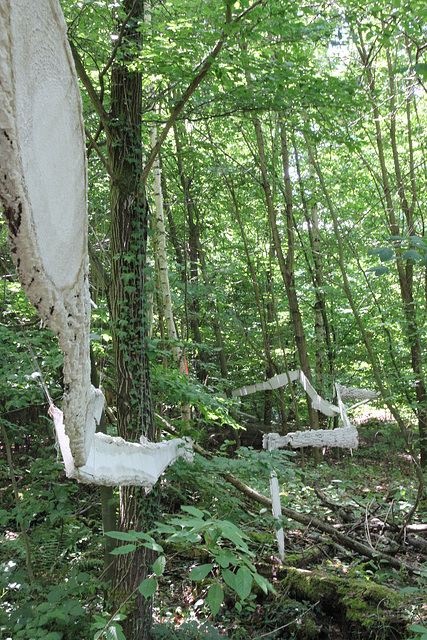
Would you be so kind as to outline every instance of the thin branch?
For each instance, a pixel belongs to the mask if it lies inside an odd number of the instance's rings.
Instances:
[[[82,62],[75,46],[70,40],[69,42],[75,65],[77,74],[88,94],[94,108],[100,119],[107,134],[107,135],[111,136],[112,132],[109,125],[109,119],[108,114],[100,100],[96,91],[90,79],[85,70]]]
[[[90,143],[90,148],[93,148],[96,152],[98,156],[105,168],[108,174],[112,181],[114,181],[114,176],[107,159],[101,150],[99,146],[95,140],[92,136],[89,130],[85,126],[85,133]]]
[[[170,130],[178,118],[184,107],[194,92],[203,80],[216,59],[229,36],[232,30],[224,29],[220,38],[212,50],[205,58],[201,65],[200,70],[188,87],[172,112],[166,124],[150,154],[141,176],[142,182],[145,183],[154,162]],[[245,15],[263,2],[265,0],[256,0],[253,4],[240,14],[233,20],[231,14],[231,7],[227,4],[225,26],[237,24]]]

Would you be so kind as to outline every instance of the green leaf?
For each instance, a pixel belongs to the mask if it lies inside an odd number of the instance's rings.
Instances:
[[[140,531],[136,532],[133,533],[135,533],[135,537],[139,540],[143,540],[151,542],[154,542],[154,538],[150,535],[144,532]],[[156,530],[157,532],[157,527]]]
[[[417,251],[413,249],[409,249],[403,253],[403,259],[409,259],[414,261],[415,262],[421,261],[423,256]]]
[[[153,551],[155,551],[162,554],[163,550],[162,546],[157,543],[154,541],[153,541],[151,542],[142,543],[142,546],[147,548]]]
[[[251,591],[253,581],[253,577],[248,569],[244,567],[240,567],[237,572],[235,576],[235,589],[241,600],[245,600],[247,598]]]
[[[411,631],[415,631],[418,633],[426,633],[427,635],[427,629],[425,626],[416,624],[412,624],[409,628]]]
[[[410,236],[410,240],[412,244],[423,249],[427,249],[427,245],[424,239],[424,238],[417,236]]]
[[[208,575],[213,568],[215,566],[211,563],[209,564],[205,564],[196,566],[191,569],[190,574],[190,579],[195,581],[202,580]]]
[[[162,555],[157,558],[153,564],[153,571],[156,575],[157,576],[161,576],[164,572],[166,564],[166,559],[164,555]]]
[[[228,539],[235,544],[237,548],[245,551],[249,551],[247,544],[244,542],[243,538],[249,539],[241,530],[232,523],[228,521],[219,521],[218,524],[221,530],[223,536]]]
[[[215,558],[217,562],[221,568],[227,568],[230,564],[234,566],[237,564],[237,560],[235,556],[228,550],[219,548],[219,552],[217,553]]]
[[[111,538],[118,540],[124,541],[135,542],[137,539],[137,532],[131,531],[132,532],[114,531],[107,531],[109,532],[105,532],[105,535]]]
[[[381,261],[381,262],[385,262],[391,260],[394,256],[394,252],[392,248],[388,247],[384,247],[379,249],[378,254]]]
[[[231,570],[227,569],[222,569],[221,574],[225,582],[229,587],[235,591],[236,591],[235,580],[235,575]]]
[[[374,273],[374,275],[379,277],[380,276],[389,273],[389,269],[387,266],[383,265],[375,267],[373,267],[369,268],[368,271]]]
[[[118,547],[117,547],[111,551],[111,555],[124,555],[132,552],[136,550],[136,545],[134,544],[128,544]]]
[[[109,626],[108,626],[103,635],[103,637],[107,640],[126,640],[126,638],[120,626],[121,625],[116,625],[113,623]]]
[[[186,512],[198,518],[199,518],[203,519],[205,515],[202,511],[192,506],[184,505],[185,506],[181,506],[181,509]]]
[[[260,587],[264,592],[266,595],[270,589],[271,593],[275,593],[275,590],[271,584],[269,583],[267,579],[257,573],[254,573],[253,577],[255,581]]]
[[[151,578],[147,578],[139,585],[138,589],[141,594],[146,598],[153,596],[156,591],[157,587],[157,581],[155,578],[149,577]]]
[[[207,596],[207,600],[212,613],[212,616],[215,617],[219,610],[224,598],[224,594],[222,586],[218,583],[213,583],[209,589]]]
[[[418,63],[413,66],[414,71],[419,74],[423,76],[424,79],[427,79],[427,64],[425,63]]]

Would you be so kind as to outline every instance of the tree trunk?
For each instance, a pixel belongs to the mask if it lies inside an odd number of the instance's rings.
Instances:
[[[376,131],[376,141],[382,181],[381,185],[383,190],[386,204],[386,213],[390,231],[393,236],[405,235],[410,236],[415,234],[413,212],[415,204],[415,182],[411,179],[412,203],[410,207],[406,198],[396,139],[396,123],[395,114],[396,108],[395,83],[391,65],[389,50],[386,51],[388,68],[390,93],[389,101],[390,105],[390,140],[393,157],[395,178],[398,187],[397,192],[407,229],[401,229],[396,213],[391,193],[390,181],[385,158],[381,125],[381,119],[375,92],[375,79],[368,56],[365,49],[360,30],[358,48],[360,57],[364,67],[373,108],[373,113]],[[427,468],[427,392],[423,369],[421,341],[416,312],[416,305],[413,294],[413,261],[409,258],[405,262],[397,248],[396,253],[396,264],[405,323],[405,329],[411,356],[411,364],[415,377],[415,392],[417,407],[418,425],[420,440],[420,452],[421,464],[422,468]],[[412,139],[409,114],[407,110],[407,136]],[[412,159],[410,172],[411,178],[414,174],[413,159],[411,154]]]
[[[139,439],[142,433],[149,439],[155,439],[155,432],[147,342],[148,328],[146,302],[144,294],[144,269],[146,262],[148,219],[148,208],[145,197],[144,186],[141,182],[142,163],[141,152],[141,107],[142,85],[140,71],[130,70],[128,63],[133,59],[135,45],[140,45],[139,25],[143,18],[143,0],[124,0],[123,9],[132,15],[128,21],[120,48],[120,56],[113,66],[111,80],[111,134],[107,138],[109,162],[113,177],[110,185],[112,278],[109,290],[114,356],[118,435],[130,441]],[[117,609],[126,601],[124,629],[128,640],[144,640],[149,638],[151,623],[151,602],[140,595],[136,588],[146,576],[147,566],[152,562],[151,553],[142,548],[133,554],[117,556],[111,590],[112,603]],[[146,496],[142,488],[120,487],[119,526],[121,530],[150,528],[156,511],[156,491]]]
[[[207,353],[203,347],[203,338],[201,333],[199,320],[200,310],[200,302],[198,289],[199,277],[199,262],[198,258],[200,242],[200,236],[197,212],[191,194],[191,178],[184,169],[183,160],[183,144],[178,126],[174,124],[174,133],[179,176],[182,188],[184,201],[184,210],[186,213],[188,225],[188,250],[190,270],[189,277],[189,282],[191,286],[191,290],[194,290],[189,297],[188,307],[190,326],[193,337],[198,346],[198,354],[196,370],[196,375],[200,382],[205,383],[208,375],[205,365],[208,359]]]
[[[306,344],[305,335],[296,291],[293,266],[294,258],[294,252],[292,208],[292,199],[288,198],[286,204],[286,218],[288,241],[288,250],[286,260],[282,250],[282,245],[277,225],[277,217],[271,189],[268,177],[266,157],[261,125],[258,118],[254,116],[253,120],[258,149],[263,188],[266,200],[268,215],[273,238],[273,242],[280,270],[285,286],[292,321],[294,330],[294,334],[300,362],[300,366],[310,383],[312,379]],[[312,407],[311,400],[307,397],[307,403],[310,428],[319,429],[318,413]],[[283,167],[287,166],[285,157]],[[285,176],[286,184],[290,180]]]

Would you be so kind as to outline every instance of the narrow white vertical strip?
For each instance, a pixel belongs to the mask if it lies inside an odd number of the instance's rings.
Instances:
[[[272,500],[272,510],[274,518],[280,518],[282,514],[281,509],[278,480],[276,472],[272,472],[270,476],[270,488]],[[279,555],[283,563],[284,560],[284,535],[283,528],[281,528],[276,531],[276,536],[277,538]]]

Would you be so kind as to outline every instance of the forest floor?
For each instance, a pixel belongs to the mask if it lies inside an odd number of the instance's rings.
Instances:
[[[281,485],[281,505],[330,525],[347,538],[372,550],[371,558],[360,554],[317,527],[315,522],[299,523],[288,517],[282,522],[285,530],[285,557],[282,563],[278,557],[274,525],[268,513],[257,504],[239,494],[229,485],[229,514],[224,514],[226,501],[221,495],[221,515],[237,522],[251,538],[258,571],[274,585],[276,593],[265,595],[260,589],[240,609],[238,599],[229,593],[215,619],[215,626],[218,632],[234,639],[259,640],[263,638],[374,639],[427,638],[427,522],[426,501],[421,502],[408,523],[407,517],[416,501],[418,485],[410,457],[405,453],[402,439],[395,424],[382,412],[361,419],[358,426],[360,442],[358,451],[324,450],[321,464],[296,456],[296,474]],[[189,621],[200,622],[210,615],[205,601],[210,580],[200,585],[182,579],[190,566],[203,561],[186,548],[176,555],[172,570],[165,576],[156,605],[156,620],[184,630]],[[240,477],[258,491],[269,497],[268,476],[247,471]],[[194,488],[195,506],[212,510],[213,505],[206,502],[207,493]],[[191,624],[188,630],[177,637],[193,637]],[[388,557],[398,565],[402,561],[401,569],[389,565]],[[206,629],[206,637],[214,638],[213,631]],[[240,513],[235,500],[243,500]],[[384,553],[384,557],[377,557],[376,552]]]
[[[230,472],[259,494],[269,498],[269,472],[265,452],[244,449],[229,459],[223,446],[219,456],[209,462],[198,454],[193,465],[173,465],[162,481],[162,511],[167,522],[182,514],[182,505],[196,510],[214,522],[228,520],[247,537],[248,551],[245,558],[274,589],[266,594],[255,580],[243,599],[221,579],[221,568],[207,538],[182,540],[179,545],[161,539],[167,563],[154,599],[153,640],[229,638],[233,640],[253,640],[286,638],[398,640],[402,638],[427,639],[427,518],[425,497],[407,522],[417,498],[418,485],[411,459],[406,454],[397,426],[380,415],[364,419],[359,425],[360,445],[358,451],[324,451],[321,462],[315,465],[309,455],[284,456],[283,466],[277,465],[284,515],[285,561],[278,559],[274,522],[267,504],[252,499],[228,483],[225,475]],[[53,459],[49,445],[24,438],[11,447],[18,495],[16,503],[5,456],[0,457],[1,504],[0,509],[0,638],[7,640],[46,638],[50,640],[90,640],[110,617],[105,600],[103,578],[103,554],[99,495],[96,487],[84,487],[65,479],[61,464]],[[221,581],[224,598],[214,619],[209,606],[209,587]],[[18,522],[22,518],[29,540],[34,580],[32,585],[26,571],[26,548]],[[190,580],[190,569],[211,562],[212,570],[201,581]],[[219,541],[216,549],[233,550],[231,540]]]

